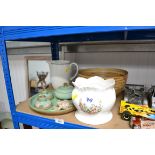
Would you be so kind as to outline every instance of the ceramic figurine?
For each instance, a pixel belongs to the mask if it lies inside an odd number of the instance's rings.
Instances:
[[[73,103],[77,109],[75,116],[78,120],[85,123],[94,125],[103,124],[111,120],[112,118],[112,114],[111,110],[115,103],[116,97],[115,88],[114,90],[115,81],[114,79],[110,79],[104,80],[103,78],[96,76],[89,78],[88,79],[80,77],[79,77],[74,81],[76,82],[72,82],[75,87],[72,93],[72,97]]]

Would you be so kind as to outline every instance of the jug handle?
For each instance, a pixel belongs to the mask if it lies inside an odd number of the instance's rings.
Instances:
[[[76,71],[74,75],[70,78],[71,81],[77,76],[79,68],[77,64],[78,63],[71,63],[70,66],[71,67],[74,65],[76,67]]]

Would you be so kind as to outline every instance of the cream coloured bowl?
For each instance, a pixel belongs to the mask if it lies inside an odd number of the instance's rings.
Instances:
[[[115,103],[116,97],[116,95],[114,87],[115,81],[112,79],[105,80],[100,77],[96,77],[96,76],[88,79],[82,78],[77,78],[75,82],[73,82],[73,83],[75,87],[72,93],[72,97],[73,103],[77,109],[75,116],[78,120],[85,123],[90,124],[96,125],[105,123],[111,120],[112,118],[112,114],[111,110]]]

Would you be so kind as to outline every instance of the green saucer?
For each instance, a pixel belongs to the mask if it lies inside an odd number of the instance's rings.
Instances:
[[[54,115],[58,115],[65,114],[71,112],[75,110],[75,108],[72,102],[72,100],[60,100],[54,96],[54,91],[48,91],[48,93],[52,93],[53,97],[51,100],[50,98],[51,106],[49,106],[49,108],[44,109],[36,107],[36,105],[35,105],[38,101],[38,99],[41,93],[39,93],[35,95],[30,98],[29,103],[28,103],[30,108],[35,111],[43,114]],[[67,102],[68,104],[64,109],[63,105],[65,101],[65,103]],[[46,101],[43,102],[46,104]],[[62,107],[59,106],[61,105]],[[49,103],[49,100],[48,101]]]

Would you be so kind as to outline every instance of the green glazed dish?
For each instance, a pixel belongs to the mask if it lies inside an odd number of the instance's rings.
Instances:
[[[49,94],[52,94],[52,98],[51,99],[47,99],[47,98],[38,102],[38,100],[42,94],[42,93],[37,94],[33,96],[30,98],[28,103],[30,108],[35,111],[39,113],[51,115],[59,115],[68,113],[74,111],[75,109],[74,105],[72,104],[72,100],[60,100],[54,96],[54,91],[48,91]]]

